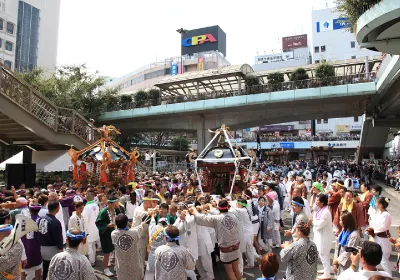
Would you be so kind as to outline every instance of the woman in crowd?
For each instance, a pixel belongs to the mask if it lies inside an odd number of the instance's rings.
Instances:
[[[274,224],[274,216],[272,210],[266,205],[266,201],[265,197],[260,197],[258,200],[258,205],[259,203],[258,209],[260,226],[258,234],[258,243],[265,252],[271,252],[273,234]]]
[[[274,253],[270,253],[266,254],[262,257],[261,262],[259,266],[262,276],[261,278],[257,278],[256,280],[277,280],[277,276],[276,276],[279,270],[279,261],[278,256]]]

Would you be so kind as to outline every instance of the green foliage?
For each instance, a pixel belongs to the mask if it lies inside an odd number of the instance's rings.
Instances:
[[[150,89],[147,94],[149,100],[151,105],[154,106],[159,105],[159,99],[161,95],[160,90],[158,89]]]
[[[272,91],[277,91],[282,89],[282,84],[284,81],[284,74],[279,72],[274,72],[276,73],[272,73],[267,76],[268,81],[268,85],[271,87]]]
[[[120,103],[122,104],[126,104],[131,103],[133,99],[131,95],[124,95],[126,94],[120,96]]]
[[[305,83],[304,80],[308,80],[309,79],[309,75],[308,74],[304,68],[298,68],[293,72],[291,73],[290,77],[290,81],[294,81],[295,83],[296,88],[303,88],[305,87]]]
[[[136,105],[137,108],[142,107],[147,103],[147,93],[143,90],[139,90],[134,96],[134,98]]]
[[[185,151],[189,150],[189,142],[187,138],[182,136],[178,136],[178,137],[173,138],[171,142],[172,146],[172,149],[181,151]]]
[[[335,0],[336,7],[336,11],[340,13],[341,14],[340,18],[347,18],[348,22],[352,25],[348,28],[351,29],[356,25],[358,19],[363,13],[368,5],[380,2],[379,0]]]
[[[95,119],[105,112],[110,105],[115,103],[108,104],[114,101],[117,93],[119,88],[112,89],[106,88],[102,89],[106,82],[105,78],[95,73],[89,73],[85,65],[65,65],[56,68],[54,72],[50,73],[45,73],[44,69],[35,69],[28,71],[19,73],[22,78],[34,88],[46,97],[56,105],[65,108],[74,109],[88,119],[91,118]]]
[[[250,75],[246,75],[244,79],[246,91],[248,94],[255,93],[258,91],[257,86],[259,86],[261,84],[259,78],[256,76],[252,74],[248,74]]]
[[[320,80],[323,86],[325,86],[329,84],[332,80],[332,79],[335,75],[335,71],[334,66],[326,62],[323,62],[319,64],[315,70],[316,77]]]

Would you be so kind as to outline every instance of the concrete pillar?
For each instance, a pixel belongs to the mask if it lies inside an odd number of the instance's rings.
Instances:
[[[208,128],[206,129],[198,129],[197,132],[197,144],[198,154],[200,154],[206,146],[211,140],[214,135],[215,134],[209,133]]]
[[[242,95],[241,94],[241,90],[242,84],[241,86],[242,80],[242,79],[240,76],[238,79],[238,96]]]

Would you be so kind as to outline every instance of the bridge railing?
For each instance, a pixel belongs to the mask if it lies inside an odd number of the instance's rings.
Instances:
[[[245,87],[240,90],[236,89],[232,90],[219,90],[204,92],[194,95],[163,96],[156,102],[153,100],[145,100],[138,104],[134,102],[122,104],[117,104],[113,107],[112,111],[126,110],[153,106],[157,103],[156,105],[171,104],[194,101],[203,100],[222,98],[245,95],[291,90],[313,88],[317,88],[325,86],[332,86],[341,85],[362,83],[374,81],[376,73],[373,72],[369,74],[364,73],[341,76],[330,77],[325,79],[320,79],[316,78],[298,81],[288,81],[280,83],[269,83],[261,85],[257,85],[250,87]]]
[[[56,132],[73,134],[87,142],[93,142],[94,138],[94,129],[86,119],[74,110],[58,107],[21,79],[4,66],[0,64],[0,94],[6,97],[21,108],[29,113],[44,124]]]
[[[359,6],[358,12],[359,16],[360,16],[373,7],[377,4],[383,1],[384,0],[360,0],[362,1],[359,1],[360,8]]]

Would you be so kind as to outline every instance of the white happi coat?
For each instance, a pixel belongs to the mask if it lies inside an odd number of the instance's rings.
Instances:
[[[238,233],[240,244],[240,251],[243,252],[241,253],[246,252],[246,237],[244,233],[244,224],[245,218],[243,215],[245,212],[241,209],[240,209],[232,207],[231,208],[229,211],[230,212],[236,216],[237,220],[238,229]],[[236,204],[235,200],[234,203],[231,203],[236,205]],[[247,214],[247,219],[249,219],[249,217]]]
[[[65,251],[57,254],[53,257],[50,263],[48,274],[48,280],[57,280],[61,279],[68,280],[83,280],[81,279],[90,280],[97,280],[93,269],[90,264],[89,260],[84,256],[80,254],[77,250],[68,247]]]
[[[146,253],[146,249],[149,241],[148,226],[149,225],[145,225],[140,235],[140,239],[139,244],[140,242],[139,248],[142,259],[145,259]],[[134,228],[140,225],[142,222],[143,217],[147,214],[147,212],[144,208],[143,205],[139,205],[141,206],[136,207],[133,216],[132,224],[131,228]]]
[[[325,207],[321,210],[322,212],[318,221],[315,215],[319,212],[315,210],[313,217],[313,231],[314,235],[313,240],[317,247],[318,251],[321,255],[325,255],[329,254],[331,247],[331,242],[333,238],[333,226],[331,214],[328,207]]]
[[[84,216],[82,214],[80,219],[75,213],[75,211],[69,220],[68,227],[69,228],[75,228],[87,233],[87,222]],[[83,242],[81,242],[78,248],[78,252],[82,254],[83,255],[87,255],[89,250],[87,239],[85,244],[83,244]]]
[[[140,234],[143,229],[144,228],[140,225],[130,230],[123,230],[119,229],[115,230],[111,233],[111,238],[114,245],[117,262],[116,263],[116,270],[119,280],[132,279],[142,279],[144,275],[143,263],[144,263],[139,252],[139,244]]]
[[[180,238],[179,242],[180,246],[181,246],[189,250],[195,261],[197,260],[199,255],[198,246],[197,225],[195,221],[195,217],[191,215],[186,215],[185,221],[181,221],[180,217],[176,221],[174,225],[177,226],[180,231]]]
[[[91,204],[86,204],[82,213],[83,217],[84,216],[87,223],[87,242],[92,243],[98,240],[99,240],[99,231],[95,223],[98,215],[99,213],[99,207],[97,203],[89,203]]]

